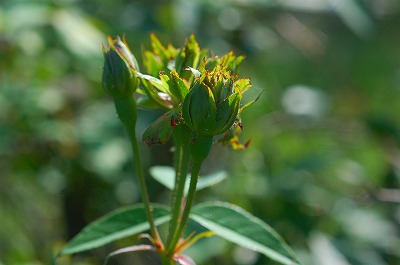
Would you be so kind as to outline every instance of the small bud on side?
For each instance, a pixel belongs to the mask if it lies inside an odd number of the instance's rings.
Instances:
[[[104,47],[103,45],[104,62],[102,80],[102,84],[105,92],[109,95],[115,98],[120,98],[129,96],[133,94],[137,88],[138,83],[137,78],[133,74],[131,63],[128,59],[134,58],[125,44],[118,38],[114,41],[109,38],[109,47]],[[123,50],[124,54],[121,53],[121,47],[125,47]]]

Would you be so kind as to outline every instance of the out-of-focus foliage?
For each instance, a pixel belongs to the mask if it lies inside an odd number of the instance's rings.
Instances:
[[[100,83],[102,59],[100,44],[106,41],[106,34],[115,35],[125,33],[133,52],[140,58],[143,45],[148,46],[150,32],[155,32],[163,41],[181,46],[185,38],[194,32],[201,45],[221,55],[232,49],[238,54],[247,54],[241,71],[260,91],[265,90],[260,99],[243,117],[245,127],[241,137],[253,139],[247,151],[233,152],[222,147],[214,149],[204,173],[211,173],[225,167],[230,173],[229,178],[222,183],[198,194],[197,201],[218,199],[238,204],[274,227],[297,251],[305,264],[326,265],[368,264],[375,265],[392,265],[400,263],[400,149],[400,30],[400,3],[395,0],[327,0],[323,1],[285,0],[166,1],[44,0],[3,0],[0,6],[0,263],[8,265],[19,264],[48,264],[52,251],[57,250],[87,223],[119,206],[135,202],[139,199],[137,187],[131,172],[129,145],[114,112],[112,101],[103,94]],[[205,239],[189,250],[200,264],[267,264],[267,260],[248,250],[234,247],[221,239]],[[171,152],[168,147],[142,147],[146,166],[171,164]],[[98,264],[116,245],[90,252],[91,259],[84,255],[60,260],[60,264]],[[135,254],[121,256],[113,261],[119,264],[158,264],[153,256]],[[169,193],[149,177],[149,184],[153,201],[168,203]],[[160,113],[140,111],[139,130],[143,130]],[[119,247],[132,244],[136,239],[118,242]]]

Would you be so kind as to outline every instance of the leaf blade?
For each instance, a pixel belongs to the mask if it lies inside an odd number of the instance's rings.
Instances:
[[[60,251],[59,256],[78,253],[103,246],[115,240],[143,232],[149,228],[149,226],[144,209],[142,205],[135,205],[133,206],[123,207],[113,211],[106,215],[94,221],[87,226],[79,233]],[[163,224],[169,220],[169,211],[165,206],[157,205],[153,205],[153,213],[156,225]]]
[[[150,169],[151,176],[161,184],[170,190],[173,190],[174,186],[175,176],[175,171],[173,167],[165,166],[155,166]],[[224,171],[218,171],[208,175],[200,176],[197,186],[197,190],[201,190],[216,184],[226,179],[228,174]],[[187,194],[189,186],[190,179],[190,175],[189,173],[185,185],[185,194]]]
[[[261,253],[274,260],[287,265],[299,265],[300,263],[294,253],[275,231],[268,225],[261,220],[250,214],[237,206],[226,203],[215,202],[213,203],[203,203],[193,207],[190,218],[229,241]]]

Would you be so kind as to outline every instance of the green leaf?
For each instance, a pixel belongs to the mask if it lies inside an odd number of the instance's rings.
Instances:
[[[187,81],[179,77],[177,71],[173,70],[169,73],[171,74],[171,78],[167,81],[169,86],[169,91],[171,95],[178,104],[182,103],[189,90],[189,86],[187,83]]]
[[[211,203],[203,203],[193,207],[190,218],[197,222],[206,228],[214,232],[227,240],[242,246],[261,253],[274,260],[283,264],[292,265],[300,264],[295,254],[275,231],[266,223],[237,206],[231,204],[218,202]]]
[[[161,80],[150,75],[143,74],[138,72],[137,75],[137,77],[141,78],[143,81],[143,79],[149,81],[151,84],[152,85],[161,91],[166,93],[167,91],[167,90],[164,85],[164,84]]]
[[[160,108],[160,105],[159,105],[151,98],[146,94],[139,97],[136,102],[138,107],[148,109],[156,109]]]
[[[156,34],[151,34],[151,44],[153,51],[152,53],[150,52],[145,53],[145,58],[147,69],[151,71],[148,72],[156,76],[159,75],[161,71],[166,73],[173,68],[174,63],[175,65],[175,59],[178,53],[178,49],[174,48],[171,44],[165,47],[155,35]]]
[[[241,97],[239,93],[236,93],[231,96],[225,100],[220,103],[217,107],[216,124],[216,134],[220,134],[224,133],[230,129],[234,123],[237,117],[240,105],[240,101]]]
[[[211,89],[203,84],[199,84],[193,88],[193,92],[190,96],[189,115],[195,131],[200,134],[207,135],[212,135],[213,131],[215,127],[216,120],[215,120],[217,108],[216,107],[214,97]],[[185,98],[184,104],[187,103]]]
[[[235,92],[238,92],[243,93],[247,91],[252,85],[250,79],[244,78],[242,79],[237,80],[234,82],[234,86]]]
[[[168,142],[172,134],[173,127],[171,125],[171,118],[175,115],[176,115],[178,110],[174,109],[164,114],[146,128],[142,135],[142,141],[149,147],[156,144],[158,145],[165,144]]]
[[[160,57],[163,62],[166,63],[169,59],[169,57],[173,57],[171,53],[170,55],[168,49],[164,47],[160,41],[156,36],[156,35],[152,33],[151,36],[151,45],[153,49],[153,52]]]
[[[146,216],[144,208],[142,205],[136,205],[127,207],[120,208],[96,220],[88,225],[79,233],[60,251],[59,255],[64,255],[77,253],[89,250],[103,246],[111,242],[122,238],[140,233],[149,229],[149,225]],[[153,217],[154,215],[156,225],[163,224],[169,220],[169,211],[166,206],[157,205],[153,205]]]
[[[143,61],[147,71],[147,73],[153,76],[158,76],[160,71],[163,69],[163,64],[159,56],[149,51],[145,51],[143,55]]]
[[[245,58],[244,56],[235,56],[234,52],[232,51],[228,53],[225,56],[221,57],[221,61],[222,65],[232,72],[233,76],[234,75],[238,74],[239,70],[241,64]]]
[[[183,79],[189,80],[192,75],[192,71],[188,71],[185,69],[189,67],[193,68],[196,68],[199,62],[201,50],[194,36],[195,35],[191,35],[187,41],[185,47],[178,53],[175,64],[176,66],[176,70]]]
[[[137,75],[141,80],[142,85],[145,92],[150,99],[156,104],[163,108],[164,108],[168,109],[172,107],[172,103],[165,98],[164,99],[161,95],[162,92],[157,91],[157,87],[161,82],[161,86],[162,84],[161,80],[158,79],[150,76],[137,73]],[[156,86],[153,84],[157,84],[158,85]]]
[[[173,167],[165,166],[155,166],[150,169],[150,173],[154,179],[169,189],[173,190],[175,183],[175,171]],[[201,176],[198,182],[197,186],[197,190],[201,190],[218,183],[222,181],[228,177],[225,171],[219,171],[209,175]],[[190,175],[188,175],[185,186],[185,194],[187,193],[190,179]]]
[[[254,103],[258,101],[258,100],[261,96],[261,94],[266,90],[261,90],[263,91],[259,92],[257,96],[255,97],[257,98],[252,99],[243,105],[239,110],[239,114],[249,107],[253,105]],[[244,100],[242,101],[247,101],[245,100]]]

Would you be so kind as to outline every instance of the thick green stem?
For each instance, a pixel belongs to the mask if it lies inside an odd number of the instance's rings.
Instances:
[[[174,265],[177,263],[172,259],[173,258],[166,255],[163,255],[162,253],[161,258],[162,265]]]
[[[144,172],[142,166],[138,145],[136,137],[136,129],[135,131],[137,116],[137,112],[136,103],[133,97],[126,98],[122,98],[114,99],[115,106],[119,117],[128,133],[131,143],[133,154],[133,159],[136,175],[138,179],[140,188],[141,195],[144,205],[146,214],[150,227],[150,232],[153,237],[156,241],[157,247],[161,247],[161,242],[159,234],[154,222],[151,205],[146,184]]]
[[[178,227],[171,242],[167,246],[168,251],[173,251],[178,243],[180,238],[182,235],[186,226],[196,191],[198,181],[202,164],[207,157],[210,151],[212,144],[212,137],[204,136],[198,136],[194,143],[189,146],[192,159],[192,166],[190,182],[189,188],[184,209],[182,213]]]
[[[173,134],[175,145],[175,167],[176,173],[175,180],[175,184],[172,197],[172,201],[171,205],[172,213],[169,229],[169,232],[166,245],[167,250],[167,254],[173,254],[173,247],[170,242],[175,238],[180,221],[181,220],[182,202],[184,196],[186,180],[187,176],[190,157],[189,146],[190,136],[191,130],[185,125],[179,125],[174,128]]]
[[[182,235],[186,226],[195,194],[201,168],[202,162],[200,161],[193,161],[192,164],[192,171],[188,193],[187,195],[185,207],[182,213],[181,220],[178,227],[176,234],[176,235],[171,243],[170,247],[174,249],[178,243],[180,238]]]

